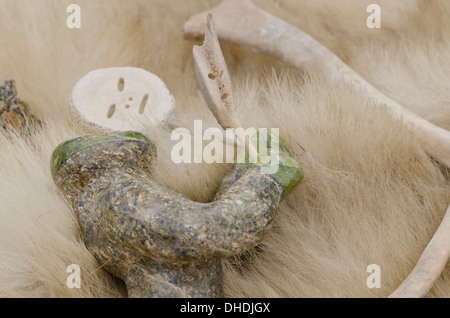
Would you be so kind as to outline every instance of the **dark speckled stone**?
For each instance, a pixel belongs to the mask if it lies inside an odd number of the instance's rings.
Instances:
[[[284,194],[284,187],[272,176],[261,173],[258,168],[235,165],[232,171],[224,180],[214,200],[209,203],[198,203],[172,189],[160,185],[151,180],[151,164],[156,155],[156,148],[147,138],[99,138],[95,143],[81,144],[71,150],[58,148],[53,154],[52,167],[55,182],[72,205],[77,215],[86,245],[103,267],[126,283],[130,297],[224,297],[221,258],[241,253],[257,245],[263,238],[270,226],[273,214]]]
[[[14,80],[8,79],[0,79],[0,125],[4,130],[8,129],[12,129],[20,133],[29,133],[31,128],[34,128],[41,125],[40,121],[30,114],[28,109],[28,105],[17,96],[17,92]]]

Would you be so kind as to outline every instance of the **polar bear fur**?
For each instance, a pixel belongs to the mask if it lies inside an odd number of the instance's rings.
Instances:
[[[260,54],[221,43],[234,85],[237,114],[245,127],[279,127],[281,136],[293,150],[305,173],[305,180],[280,206],[269,234],[257,248],[244,255],[224,261],[226,297],[386,297],[397,288],[410,272],[441,221],[450,200],[449,171],[428,156],[411,133],[379,106],[371,104],[351,88],[339,83],[331,83],[313,72],[300,73],[277,61]],[[217,5],[218,1],[200,0],[90,0],[0,0],[0,76],[16,79],[20,98],[29,103],[32,112],[45,123],[43,129],[25,139],[13,134],[0,134],[0,297],[126,297],[125,285],[104,271],[84,246],[75,216],[54,185],[50,173],[49,162],[52,151],[62,141],[86,133],[69,119],[69,97],[74,84],[84,75],[95,68],[121,66],[140,67],[155,73],[165,82],[177,101],[177,117],[189,120],[202,119],[211,126],[217,126],[200,93],[192,62],[192,46],[200,43],[182,39],[183,24],[190,16]],[[374,1],[292,0],[262,0],[255,2],[264,9],[304,30],[329,48],[383,93],[443,128],[450,129],[450,3],[446,1],[405,0],[399,1],[378,0],[382,13],[382,29],[368,29],[366,7]],[[168,130],[156,127],[144,131],[158,145],[155,180],[172,187],[198,201],[210,200],[230,166],[222,164],[175,164],[169,159],[173,143]],[[448,265],[427,297],[450,297],[450,269]],[[81,6],[82,29],[66,28],[67,7],[72,2]],[[73,263],[81,267],[81,288],[68,289],[66,281],[70,274],[66,270]],[[367,288],[369,264],[378,264],[381,270],[381,288]]]

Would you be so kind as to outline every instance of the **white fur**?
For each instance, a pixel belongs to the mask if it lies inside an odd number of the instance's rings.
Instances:
[[[299,74],[270,58],[222,43],[224,53],[234,85],[238,117],[246,127],[279,127],[281,136],[293,150],[305,171],[305,180],[280,206],[269,234],[258,249],[225,262],[226,295],[233,297],[384,297],[390,294],[409,273],[439,224],[450,201],[448,171],[437,164],[426,155],[412,135],[382,109],[370,104],[350,88],[330,82],[313,74]],[[181,35],[183,23],[189,16],[214,6],[219,1],[145,0],[124,1],[114,0],[78,1],[82,9],[82,30],[68,30],[65,24],[68,0],[0,0],[0,76],[15,78],[20,96],[30,104],[31,111],[45,123],[44,129],[25,140],[13,135],[0,134],[0,297],[118,297],[126,295],[123,284],[104,272],[84,246],[74,214],[59,194],[50,176],[49,161],[53,149],[62,141],[83,134],[83,130],[68,120],[69,98],[73,85],[84,75],[95,68],[121,66],[142,67],[162,78],[177,101],[176,116],[189,120],[202,119],[209,125],[217,125],[202,98],[195,76],[191,52],[194,42],[183,40]],[[322,42],[387,95],[442,127],[450,129],[449,85],[450,37],[448,30],[450,7],[445,1],[377,1],[382,9],[382,30],[369,30],[365,24],[368,13],[364,10],[371,1],[264,1],[256,2],[269,11],[300,27]],[[198,201],[210,201],[229,165],[188,164],[176,165],[170,159],[170,131],[150,127],[146,133],[158,145],[155,180],[172,187]],[[82,267],[82,289],[68,289],[66,267],[76,263]],[[366,267],[371,264],[381,265],[381,289],[368,289]],[[449,271],[448,267],[428,296],[450,297]]]

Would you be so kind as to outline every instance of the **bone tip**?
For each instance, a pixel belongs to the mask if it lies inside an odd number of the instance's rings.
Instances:
[[[207,17],[206,28],[207,32],[211,33],[212,34],[213,34],[215,30],[214,25],[213,18],[211,13],[208,13]]]

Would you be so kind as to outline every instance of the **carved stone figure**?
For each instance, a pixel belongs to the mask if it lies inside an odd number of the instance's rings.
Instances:
[[[76,211],[86,245],[104,269],[123,280],[127,285],[129,297],[223,297],[223,284],[221,258],[241,253],[257,245],[263,238],[270,226],[274,213],[282,198],[302,180],[303,172],[286,147],[281,141],[275,144],[278,149],[265,149],[279,154],[279,170],[272,175],[261,172],[264,165],[260,162],[236,164],[229,175],[225,177],[213,201],[209,203],[198,203],[172,189],[158,184],[151,179],[152,163],[156,156],[156,148],[148,138],[137,132],[124,132],[102,137],[87,135],[64,142],[55,149],[52,158],[52,174],[57,185]]]

